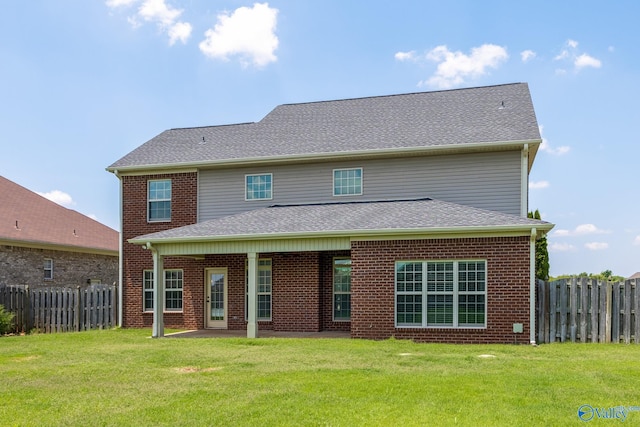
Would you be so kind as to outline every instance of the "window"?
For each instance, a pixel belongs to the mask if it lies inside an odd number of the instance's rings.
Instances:
[[[170,178],[165,180],[154,180],[148,181],[148,222],[163,221],[171,221],[171,182]]]
[[[183,270],[164,270],[165,282],[165,311],[182,311],[183,283]],[[153,281],[153,270],[144,270],[143,275],[143,311],[152,311],[154,302]]]
[[[396,262],[396,326],[431,327],[486,327],[486,261],[428,261],[426,262]]]
[[[354,169],[338,169],[333,171],[333,196],[354,195],[362,195],[362,168],[356,168]]]
[[[245,200],[268,200],[272,199],[272,174],[262,174],[258,175],[245,175]]]
[[[144,270],[143,275],[143,311],[153,311],[154,296],[153,287],[154,286],[153,279],[153,270]]]
[[[44,259],[44,280],[52,280],[53,278],[53,261],[54,260],[46,258],[48,259]]]
[[[258,262],[257,287],[257,298],[256,302],[257,306],[257,320],[266,321],[271,321],[272,313],[272,264],[271,259],[259,259]],[[248,268],[245,268],[246,278],[245,320],[248,320]]]
[[[333,262],[333,317],[334,321],[349,321],[351,318],[350,314],[351,310],[351,259],[340,259],[336,258]]]

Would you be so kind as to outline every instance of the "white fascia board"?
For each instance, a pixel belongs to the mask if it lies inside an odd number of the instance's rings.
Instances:
[[[523,141],[505,141],[470,143],[428,146],[376,149],[355,151],[333,152],[324,152],[320,153],[240,158],[206,161],[162,164],[141,165],[105,168],[107,171],[121,175],[144,175],[153,172],[162,173],[166,171],[177,172],[195,171],[200,168],[213,167],[235,167],[262,164],[312,162],[320,160],[334,160],[369,157],[406,156],[421,154],[426,155],[449,154],[479,151],[500,151],[512,149],[520,149],[526,144],[530,144],[530,150],[536,149],[542,140],[525,140]]]
[[[0,239],[0,245],[5,246],[9,246],[25,248],[62,251],[67,252],[72,252],[86,254],[104,255],[111,256],[119,256],[119,250],[114,250],[67,245],[35,241]]]
[[[532,229],[537,229],[540,233],[544,234],[553,228],[554,224],[531,224],[533,225],[485,226],[480,226],[445,228],[382,229],[376,230],[350,230],[285,233],[255,234],[221,235],[208,236],[159,238],[138,238],[128,239],[129,243],[140,245],[150,244],[154,245],[166,243],[193,243],[223,241],[252,241],[286,239],[330,238],[335,237],[349,237],[353,240],[363,240],[410,239],[432,237],[445,238],[476,237],[519,236],[529,236]]]

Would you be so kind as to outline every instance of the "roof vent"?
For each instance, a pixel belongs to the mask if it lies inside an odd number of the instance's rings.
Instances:
[[[199,142],[200,145],[206,144],[206,141],[204,135],[202,138],[202,141]]]
[[[505,100],[501,101],[501,104],[499,108],[497,109],[501,110],[506,108],[505,105],[505,101],[503,101]]]

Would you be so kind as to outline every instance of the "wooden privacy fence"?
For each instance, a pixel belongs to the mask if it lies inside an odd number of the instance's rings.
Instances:
[[[638,287],[640,280],[636,279],[616,283],[592,280],[585,278],[573,278],[550,282],[538,281],[536,302],[538,343],[563,342],[587,342],[640,343],[640,296]]]
[[[6,310],[15,314],[14,327],[14,332],[28,332],[35,330],[44,333],[49,333],[109,328],[117,326],[117,287],[113,285],[104,285],[100,284],[86,287],[48,287],[6,286],[0,285],[0,305],[4,306]]]

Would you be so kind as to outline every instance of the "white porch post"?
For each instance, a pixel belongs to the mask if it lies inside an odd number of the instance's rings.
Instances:
[[[154,291],[153,314],[153,319],[152,338],[159,338],[164,337],[164,324],[163,315],[165,295],[163,259],[163,256],[159,255],[156,249],[147,244],[149,249],[151,249],[153,257],[153,281]]]
[[[248,260],[248,308],[247,306],[248,313],[247,334],[247,338],[256,338],[258,337],[257,310],[256,298],[257,292],[257,270],[258,266],[257,259],[257,255],[254,251],[247,254]]]

